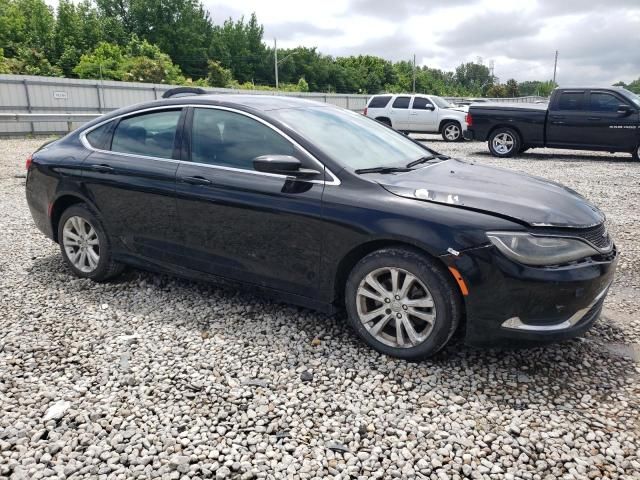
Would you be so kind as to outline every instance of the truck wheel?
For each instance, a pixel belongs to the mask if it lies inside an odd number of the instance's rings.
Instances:
[[[640,145],[638,145],[638,147],[632,153],[632,157],[634,161],[640,161]]]
[[[494,130],[490,136],[488,142],[488,146],[490,151],[493,156],[504,158],[511,157],[520,151],[521,141],[519,134],[515,130],[508,128],[499,128]]]
[[[450,121],[445,123],[442,127],[442,136],[445,142],[457,142],[462,140],[462,130],[460,124],[454,121]]]

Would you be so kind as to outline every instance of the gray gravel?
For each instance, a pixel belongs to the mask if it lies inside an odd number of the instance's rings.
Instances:
[[[72,277],[64,266],[56,247],[33,226],[24,197],[23,161],[43,140],[0,140],[0,478],[24,479],[53,478],[257,478],[556,479],[640,478],[640,384],[639,380],[640,304],[640,164],[630,163],[627,156],[544,150],[506,161],[488,157],[485,144],[447,144],[430,136],[434,148],[485,163],[517,169],[565,183],[595,201],[607,213],[621,253],[619,272],[602,318],[585,338],[533,350],[475,350],[455,342],[429,362],[409,363],[381,356],[359,343],[340,319],[213,286],[131,270],[115,283],[99,285]]]

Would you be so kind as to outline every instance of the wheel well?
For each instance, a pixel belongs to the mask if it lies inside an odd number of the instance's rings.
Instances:
[[[381,116],[377,117],[374,119],[380,122],[388,122],[389,126],[390,125],[392,124],[390,119],[388,117]]]
[[[344,292],[347,280],[350,273],[354,267],[362,258],[375,251],[385,248],[390,248],[394,247],[408,249],[434,260],[446,271],[449,278],[454,286],[454,290],[459,291],[459,288],[449,273],[444,263],[438,258],[432,255],[428,252],[409,243],[392,240],[376,240],[357,246],[345,255],[340,262],[337,269],[334,285],[334,299],[337,304],[342,304],[344,300]]]
[[[71,206],[75,204],[84,203],[84,202],[81,198],[71,195],[63,195],[56,200],[51,208],[51,212],[50,216],[51,220],[53,237],[54,241],[58,241],[57,234],[58,236],[58,224],[63,212]]]
[[[506,124],[500,124],[495,126],[489,131],[487,137],[487,141],[490,138],[494,131],[500,128],[507,128],[515,131],[518,135],[521,143],[523,140],[523,136],[520,130],[512,125]]]
[[[458,124],[458,125],[461,129],[462,127],[461,123],[457,120],[451,119],[445,119],[440,122],[438,130],[438,133],[442,133],[443,128],[445,124],[450,123],[454,123]]]

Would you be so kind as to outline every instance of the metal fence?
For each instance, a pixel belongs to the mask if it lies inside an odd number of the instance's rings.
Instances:
[[[170,85],[112,81],[70,79],[66,78],[19,75],[0,75],[0,136],[6,136],[32,134],[51,134],[64,133],[101,114],[129,105],[161,98],[165,91],[176,86]],[[216,88],[205,88],[212,93],[230,94],[235,93],[295,96],[327,103],[356,111],[363,111],[370,95],[293,92],[279,92],[259,90],[243,90]],[[542,97],[522,97],[505,99],[491,99],[492,101],[529,102],[539,101]],[[463,98],[451,98],[452,101],[459,101]]]

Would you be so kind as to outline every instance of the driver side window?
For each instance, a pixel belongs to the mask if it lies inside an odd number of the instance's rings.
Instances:
[[[425,110],[434,108],[433,104],[427,99],[422,97],[414,97],[413,106],[412,104],[412,109]]]
[[[295,155],[295,147],[286,139],[269,127],[251,118],[241,114],[224,110],[205,108],[194,108],[191,141],[191,161],[198,163],[216,165],[249,170],[253,170],[253,158],[264,155]]]

